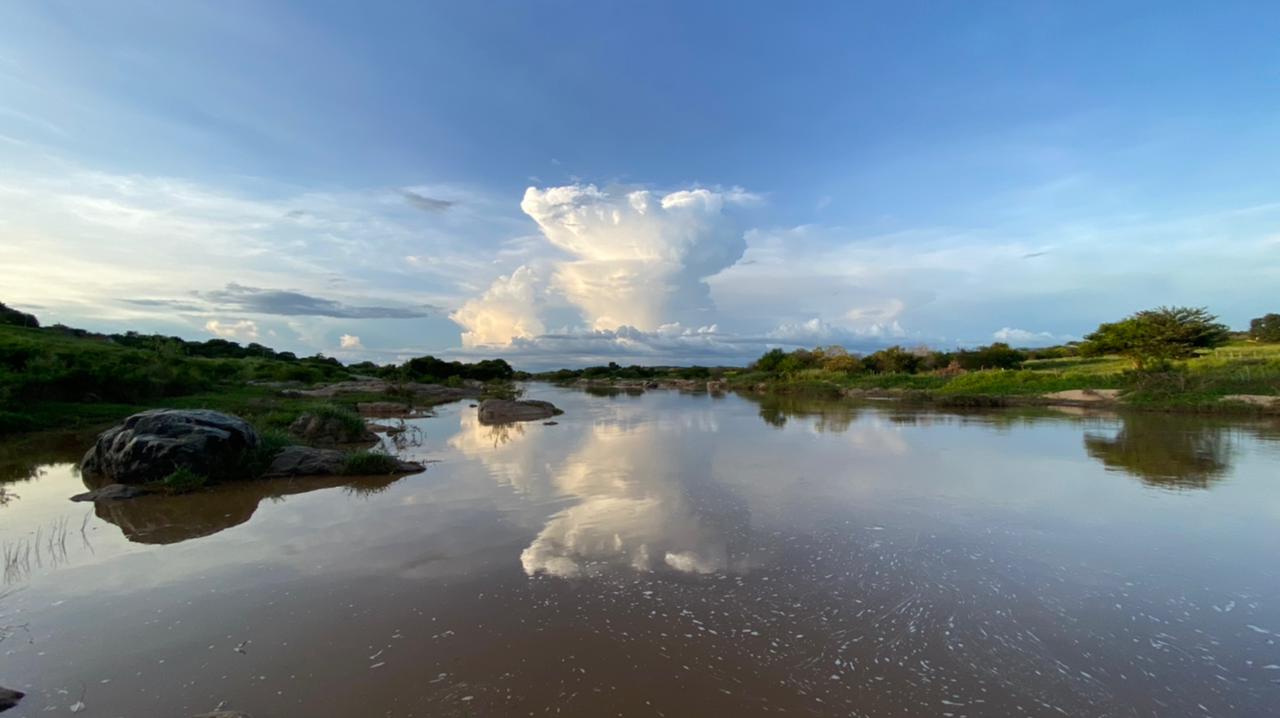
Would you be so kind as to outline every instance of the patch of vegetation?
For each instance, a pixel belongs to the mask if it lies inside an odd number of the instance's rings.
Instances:
[[[299,412],[299,415],[309,413],[322,419],[335,421],[340,425],[345,433],[351,436],[362,436],[366,430],[366,425],[364,419],[352,409],[332,403],[325,403],[306,407],[304,411]]]
[[[288,433],[278,429],[269,428],[258,430],[259,438],[259,444],[257,448],[246,456],[246,465],[243,472],[252,477],[259,477],[267,471],[275,457],[285,448],[298,443]]]
[[[0,324],[3,324],[35,328],[39,328],[39,322],[35,316],[7,306],[4,303],[0,303]]]
[[[348,455],[344,462],[342,473],[346,475],[366,476],[385,475],[395,473],[399,466],[399,462],[396,458],[385,453],[374,451],[356,451]]]
[[[1261,317],[1251,320],[1248,337],[1254,341],[1272,343],[1280,343],[1280,314],[1274,313],[1269,313]]]
[[[524,394],[524,390],[518,387],[515,383],[507,381],[494,381],[486,384],[482,392],[481,397],[485,399],[491,398],[512,401],[519,399]]]
[[[765,387],[772,393],[823,396],[841,393],[884,391],[901,398],[960,406],[985,406],[1031,401],[1042,395],[1071,390],[1117,389],[1127,403],[1146,408],[1223,412],[1266,410],[1254,404],[1223,399],[1236,394],[1280,395],[1280,345],[1241,341],[1229,343],[1229,331],[1204,309],[1174,307],[1139,312],[1119,322],[1101,325],[1085,343],[1025,351],[998,343],[975,349],[946,352],[896,346],[856,357],[839,347],[791,350],[773,349],[761,356],[747,371],[726,374],[730,385],[741,388]]]
[[[172,493],[186,493],[202,489],[210,482],[208,477],[192,471],[185,467],[180,467],[156,483],[159,489]]]

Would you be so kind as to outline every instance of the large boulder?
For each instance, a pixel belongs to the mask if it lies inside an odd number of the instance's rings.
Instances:
[[[344,416],[329,414],[319,414],[305,413],[298,417],[289,427],[290,433],[311,444],[324,445],[353,444],[366,444],[375,442],[379,439],[356,415]]]
[[[546,419],[564,412],[549,402],[537,400],[517,400],[489,399],[484,401],[479,405],[478,418],[481,424],[495,424]]]
[[[135,484],[159,481],[175,471],[184,468],[200,475],[216,479],[237,477],[245,473],[249,454],[259,446],[259,438],[252,426],[239,417],[210,410],[188,410],[158,409],[135,414],[122,423],[100,434],[81,462],[82,473],[108,483]]]

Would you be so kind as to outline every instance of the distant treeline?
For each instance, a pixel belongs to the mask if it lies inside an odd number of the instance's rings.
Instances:
[[[254,382],[294,382],[306,384],[344,380],[366,375],[399,380],[459,384],[466,380],[487,381],[516,379],[518,375],[506,361],[496,358],[475,363],[447,362],[430,356],[414,358],[400,365],[381,365],[365,362],[348,367],[335,358],[318,355],[300,358],[291,352],[279,352],[258,343],[243,345],[220,338],[193,342],[176,337],[138,333],[102,334],[60,325],[41,327],[35,317],[0,305],[0,433],[22,430],[43,424],[33,419],[31,412],[43,404],[58,403],[145,404],[166,398],[196,394]]]
[[[599,380],[632,380],[685,379],[696,380],[713,378],[733,369],[725,367],[709,367],[696,365],[687,367],[630,365],[624,367],[613,361],[605,365],[594,366],[578,369],[561,369],[529,375],[531,378],[558,383],[570,382],[578,379]]]

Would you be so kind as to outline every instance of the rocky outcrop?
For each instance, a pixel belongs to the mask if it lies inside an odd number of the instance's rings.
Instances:
[[[289,432],[310,444],[325,445],[352,444],[368,444],[378,441],[377,436],[362,422],[356,421],[354,417],[345,418],[341,416],[305,413],[299,416],[289,427]]]
[[[152,493],[151,489],[141,486],[115,483],[108,485],[70,497],[72,501],[90,502],[104,501],[125,500]]]
[[[19,691],[9,689],[0,687],[0,711],[4,711],[9,709],[15,707],[25,694]]]
[[[210,410],[186,410],[158,409],[133,415],[120,424],[100,434],[81,462],[81,473],[121,484],[141,484],[160,480],[181,468],[212,478],[232,478],[243,472],[247,455],[259,446],[259,438],[253,427],[239,417]]]
[[[515,401],[498,399],[489,399],[480,403],[478,411],[478,418],[481,424],[495,424],[546,419],[564,413],[550,402],[537,400],[519,400]]]
[[[1066,390],[1046,394],[1042,397],[1053,403],[1060,403],[1068,405],[1087,405],[1115,403],[1119,401],[1120,390],[1112,389],[1081,389],[1077,390]]]
[[[346,473],[349,454],[340,450],[316,448],[303,446],[288,446],[274,457],[263,478],[271,478],[306,476],[323,476],[338,475]],[[421,472],[424,468],[422,464],[396,459],[397,465],[387,474],[403,474]]]

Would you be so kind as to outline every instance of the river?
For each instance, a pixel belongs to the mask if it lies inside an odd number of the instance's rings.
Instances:
[[[411,421],[401,452],[430,462],[425,472],[397,479],[269,481],[231,485],[203,493],[88,506],[67,501],[84,488],[74,467],[89,438],[48,435],[0,444],[0,543],[5,561],[0,593],[0,683],[30,694],[9,716],[65,715],[82,702],[84,716],[180,717],[224,706],[265,718],[288,716],[616,715],[1067,716],[1268,716],[1280,706],[1280,429],[1277,422],[1051,409],[966,413],[914,410],[886,402],[863,404],[657,391],[609,396],[531,384],[529,398],[550,399],[566,411],[555,423],[483,427],[465,401]]]

